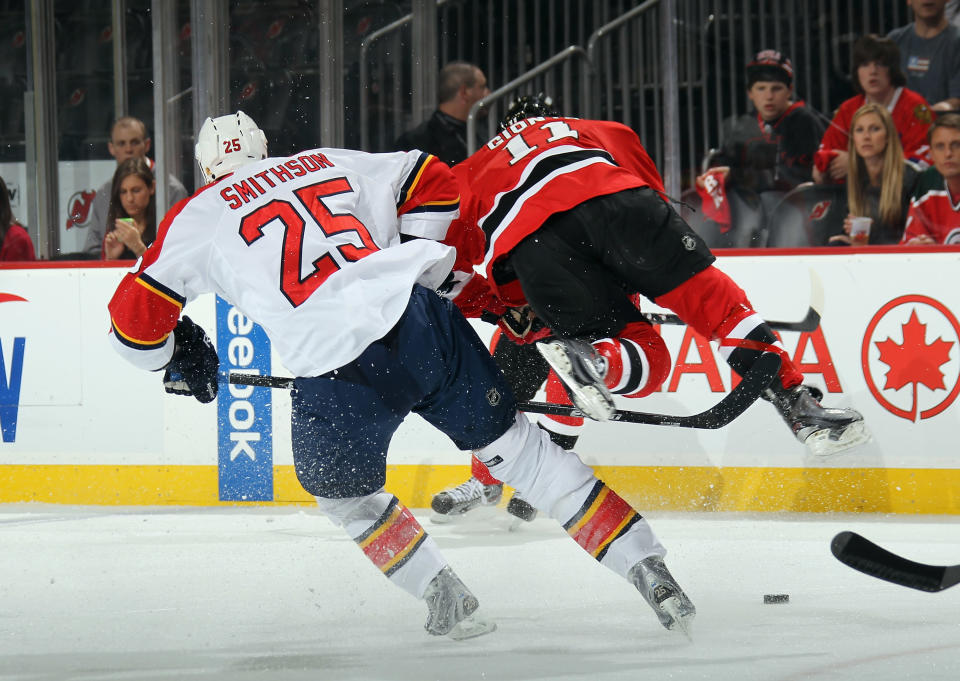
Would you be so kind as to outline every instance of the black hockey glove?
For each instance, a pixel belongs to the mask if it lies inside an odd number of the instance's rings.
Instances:
[[[174,353],[165,370],[163,382],[166,393],[193,396],[202,403],[208,403],[216,398],[218,391],[218,381],[219,361],[216,349],[202,328],[196,324],[188,317],[184,316],[179,321],[174,331]]]

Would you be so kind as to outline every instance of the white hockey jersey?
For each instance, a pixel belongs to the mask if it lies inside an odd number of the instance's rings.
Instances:
[[[216,292],[264,328],[285,366],[297,376],[317,376],[354,360],[369,344],[385,335],[401,317],[415,282],[436,289],[450,272],[456,251],[440,242],[458,213],[459,193],[451,171],[433,156],[418,151],[378,154],[322,147],[285,158],[272,158],[246,165],[175,205],[160,224],[157,239],[119,286],[109,304],[113,342],[118,351],[137,366],[152,371],[163,367],[173,355],[173,332],[185,304],[202,293]],[[401,244],[400,233],[423,238]]]

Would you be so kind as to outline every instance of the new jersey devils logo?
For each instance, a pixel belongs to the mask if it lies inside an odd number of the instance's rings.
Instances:
[[[83,190],[73,194],[68,201],[68,218],[66,224],[66,229],[70,229],[73,227],[85,227],[88,220],[93,201],[96,195],[95,190]]]
[[[831,204],[831,200],[823,200],[813,206],[810,212],[810,221],[816,221],[822,219],[828,212]]]
[[[861,352],[862,366],[867,385],[875,399],[886,409],[895,415],[913,422],[933,417],[949,407],[960,392],[960,323],[947,307],[935,299],[920,295],[905,295],[888,302],[873,316],[864,334]]]

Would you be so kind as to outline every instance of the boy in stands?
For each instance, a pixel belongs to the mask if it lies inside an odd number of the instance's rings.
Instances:
[[[755,111],[724,122],[720,149],[710,160],[711,168],[696,179],[697,190],[702,200],[704,215],[711,220],[699,231],[712,247],[736,247],[763,246],[769,217],[785,194],[800,184],[811,181],[814,157],[824,131],[819,114],[800,100],[795,100],[793,64],[787,56],[776,50],[767,49],[758,52],[746,67],[747,95]]]
[[[912,245],[960,244],[960,113],[944,113],[939,116],[930,129],[929,138],[934,167],[927,170],[920,176],[914,196],[911,201],[902,243]]]
[[[858,39],[853,48],[851,79],[857,94],[843,102],[837,110],[823,137],[815,159],[814,180],[819,183],[843,182],[847,176],[850,126],[854,114],[866,103],[876,103],[886,107],[891,114],[898,132],[905,158],[926,167],[930,161],[927,134],[934,116],[923,96],[906,87],[906,77],[900,67],[900,55],[897,46],[892,40],[869,34]]]

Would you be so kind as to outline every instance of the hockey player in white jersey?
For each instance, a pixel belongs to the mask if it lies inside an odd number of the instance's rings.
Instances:
[[[473,450],[497,478],[516,488],[534,506],[559,521],[573,539],[599,562],[630,581],[653,608],[663,626],[687,633],[696,609],[664,566],[665,550],[644,518],[571,453],[563,451],[516,409],[516,399],[481,341],[452,303],[434,292],[449,274],[456,251],[441,243],[458,209],[458,185],[448,168],[434,157],[418,151],[381,154],[326,148],[268,159],[264,134],[248,116],[240,112],[205,121],[197,138],[197,158],[208,185],[170,210],[159,227],[157,239],[119,286],[109,304],[112,325],[111,342],[122,355],[143,370],[163,371],[166,390],[208,402],[217,396],[219,363],[215,349],[203,330],[181,312],[200,293],[216,292],[264,328],[286,367],[295,374],[291,422],[294,465],[299,480],[328,518],[345,529],[372,563],[395,584],[427,604],[426,632],[458,639],[491,632],[496,626],[478,613],[478,600],[448,565],[435,542],[397,497],[384,489],[387,451],[393,434],[409,412],[415,412],[443,432],[462,450]]]

